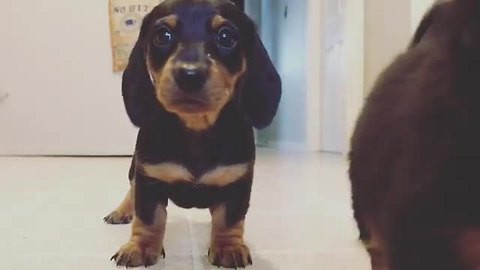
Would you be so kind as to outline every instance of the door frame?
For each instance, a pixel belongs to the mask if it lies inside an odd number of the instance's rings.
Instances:
[[[346,152],[343,154],[348,154],[350,147],[350,139],[353,133],[357,119],[363,107],[367,96],[366,65],[366,33],[365,28],[366,0],[343,0],[346,20],[345,25],[345,45],[346,91],[346,104],[347,110],[346,115],[347,131],[345,145]],[[307,75],[308,98],[307,103],[307,124],[308,128],[307,133],[308,140],[307,147],[309,151],[319,151],[322,147],[322,123],[318,116],[321,116],[321,108],[323,93],[324,59],[322,44],[322,23],[319,18],[318,14],[322,14],[324,0],[320,1],[316,0],[309,0],[308,28],[309,28],[308,52],[309,58],[309,71]],[[411,21],[410,30],[412,36],[420,20],[435,1],[433,0],[409,0]],[[315,61],[315,59],[321,59],[321,61]]]
[[[346,20],[345,25],[345,48],[346,86],[346,117],[347,130],[345,145],[346,153],[348,152],[350,139],[357,118],[363,105],[365,96],[364,76],[365,46],[365,22],[364,18],[365,14],[365,0],[343,0]],[[324,1],[314,0],[309,0],[307,29],[308,33],[307,48],[308,54],[307,90],[307,147],[308,151],[322,151],[322,127],[323,125],[321,117],[322,113],[322,103],[324,94],[323,87],[325,64],[324,59],[323,37],[324,35],[322,17],[318,14],[323,14],[324,8]]]
[[[323,24],[324,0],[308,0],[307,29],[307,72],[306,77],[307,83],[306,118],[306,132],[307,136],[306,141],[306,147],[308,151],[321,151],[322,147],[322,114],[324,70],[324,46],[323,39],[324,33]]]
[[[347,129],[347,140],[345,149],[347,149],[345,154],[349,153],[350,145],[350,139],[353,133],[357,119],[364,104],[366,91],[365,90],[365,0],[346,0],[345,15],[346,19],[345,40],[345,53],[346,51],[345,61],[347,61],[345,65],[346,69],[346,89],[347,96],[346,100],[347,104]]]

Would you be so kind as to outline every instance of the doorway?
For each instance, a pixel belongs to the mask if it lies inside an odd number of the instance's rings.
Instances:
[[[271,127],[264,131],[259,133],[258,143],[277,148],[284,148],[292,150],[322,151],[340,153],[345,153],[347,146],[347,107],[345,51],[344,41],[346,16],[345,12],[347,0],[245,0],[246,11],[257,24],[263,41],[282,77],[283,85],[283,91],[282,102],[276,120]]]

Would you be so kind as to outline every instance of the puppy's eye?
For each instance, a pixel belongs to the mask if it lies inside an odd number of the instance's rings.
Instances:
[[[154,38],[154,44],[159,47],[164,47],[170,45],[173,41],[173,35],[170,29],[166,26],[162,26],[157,30],[156,30]]]
[[[223,27],[218,31],[217,36],[217,43],[220,47],[228,49],[232,49],[236,46],[238,42],[234,32],[231,28],[227,27]]]

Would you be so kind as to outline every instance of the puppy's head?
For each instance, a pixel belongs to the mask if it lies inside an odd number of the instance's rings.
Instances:
[[[123,76],[122,85],[122,92],[127,114],[134,125],[141,127],[159,119],[155,116],[165,109],[178,115],[189,128],[203,130],[213,125],[223,107],[235,96],[235,107],[243,112],[246,121],[254,127],[261,129],[269,125],[276,114],[280,101],[282,89],[281,79],[258,35],[253,24],[245,14],[230,1],[226,0],[165,0],[144,18],[139,37],[133,49]]]
[[[143,41],[146,65],[155,90],[156,97],[166,110],[177,114],[191,129],[204,129],[213,124],[221,110],[233,97],[240,80],[246,71],[248,56],[251,52],[255,35],[255,26],[244,13],[228,0],[166,0],[153,10],[143,22],[141,37]]]

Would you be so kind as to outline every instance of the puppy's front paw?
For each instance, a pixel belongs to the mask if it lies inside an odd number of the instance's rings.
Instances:
[[[252,265],[252,260],[248,246],[242,245],[213,245],[209,250],[208,255],[210,263],[215,266],[229,268],[244,268],[249,265]]]
[[[133,219],[133,213],[126,213],[119,211],[114,211],[108,215],[103,219],[105,223],[110,224],[126,224],[130,223]]]
[[[143,247],[136,242],[130,241],[130,242],[121,247],[121,248],[116,254],[112,256],[111,260],[114,260],[117,266],[134,267],[138,267],[143,266],[147,267],[156,264],[158,260],[159,254],[158,250],[151,248],[147,247]],[[165,252],[162,247],[161,255],[165,258]]]

